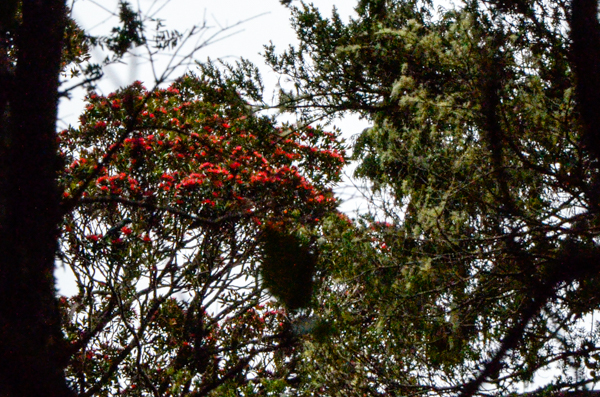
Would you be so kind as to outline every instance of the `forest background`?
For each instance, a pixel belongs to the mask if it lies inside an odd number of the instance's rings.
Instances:
[[[82,29],[61,0],[2,2],[0,206],[0,354],[8,364],[0,372],[1,395],[197,395],[595,395],[599,342],[597,320],[599,171],[600,33],[597,1],[469,1],[445,9],[424,1],[360,0],[351,20],[324,16],[309,4],[292,5],[292,25],[299,39],[295,48],[265,48],[266,61],[285,84],[269,104],[256,67],[246,60],[231,64],[202,62],[182,75],[211,37],[202,24],[184,33],[167,29],[152,14],[123,1],[115,11],[113,28],[95,35]],[[352,220],[339,211],[333,189],[347,161],[346,144],[328,123],[349,113],[370,123],[352,144],[357,176],[368,182],[370,211]],[[137,82],[103,95],[98,86],[107,70],[140,51],[156,72],[148,82]],[[86,106],[77,124],[56,131],[58,101],[80,87],[87,89]],[[70,268],[78,291],[71,297],[56,297],[54,265]],[[292,115],[293,124],[273,117],[273,109]],[[170,60],[161,70],[156,58],[166,54]],[[99,49],[106,51],[103,59],[88,56]],[[536,380],[535,391],[523,389]]]

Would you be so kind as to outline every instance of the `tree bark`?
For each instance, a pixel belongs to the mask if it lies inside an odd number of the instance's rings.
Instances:
[[[571,7],[570,29],[571,47],[571,59],[576,79],[576,91],[583,129],[582,141],[586,148],[595,158],[596,162],[600,162],[600,26],[598,19],[598,0],[572,0]]]
[[[0,86],[0,154],[0,356],[2,360],[0,367],[0,396],[69,396],[73,394],[67,386],[64,374],[67,358],[62,355],[65,350],[55,292],[54,265],[60,219],[59,204],[60,198],[56,182],[56,174],[60,165],[55,132],[58,97],[58,86],[65,18],[65,0],[22,0],[22,22],[15,30],[13,44],[16,52],[13,58],[16,62],[0,71],[3,80]]]

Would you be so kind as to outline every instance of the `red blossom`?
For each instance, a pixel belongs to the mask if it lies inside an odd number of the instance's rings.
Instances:
[[[102,238],[102,235],[96,234],[92,234],[90,235],[86,235],[86,239],[90,240],[91,241],[95,242],[99,241],[100,238]]]

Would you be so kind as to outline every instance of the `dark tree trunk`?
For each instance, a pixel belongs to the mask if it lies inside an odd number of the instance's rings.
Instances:
[[[64,0],[22,0],[22,24],[15,29],[14,41],[16,66],[3,63],[1,72],[0,102],[0,226],[0,396],[65,396],[72,395],[66,384],[64,373],[67,358],[61,356],[65,350],[55,296],[54,261],[57,244],[57,233],[60,220],[59,205],[60,198],[55,179],[59,164],[55,128],[57,114],[58,86],[65,12]]]
[[[571,7],[570,33],[571,43],[571,59],[576,79],[576,92],[581,119],[584,129],[583,142],[589,152],[594,156],[596,161],[600,162],[600,24],[598,20],[598,0],[572,0]]]

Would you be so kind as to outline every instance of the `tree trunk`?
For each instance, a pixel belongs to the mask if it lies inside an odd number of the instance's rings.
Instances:
[[[18,49],[11,58],[16,59],[16,66],[4,62],[0,71],[0,135],[0,293],[0,396],[66,396],[74,394],[67,387],[63,370],[68,358],[61,356],[65,350],[55,294],[54,263],[60,218],[59,207],[60,198],[55,179],[59,164],[55,130],[58,98],[58,78],[60,67],[65,11],[65,0],[22,0],[22,23],[14,29],[14,42],[5,41],[1,45]]]

